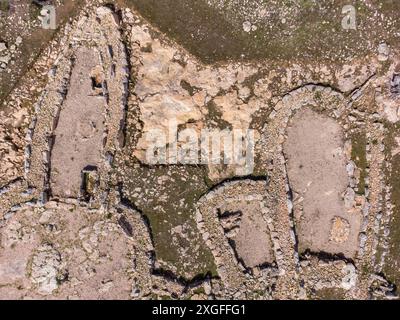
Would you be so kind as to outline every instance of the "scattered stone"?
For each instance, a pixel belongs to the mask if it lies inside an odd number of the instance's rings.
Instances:
[[[348,238],[350,231],[350,226],[348,221],[340,217],[334,217],[331,228],[330,239],[331,240],[337,243],[344,243]]]
[[[4,56],[0,56],[0,63],[3,63],[7,65],[9,62],[11,58],[9,54],[8,54]]]
[[[387,61],[389,57],[390,51],[390,49],[388,45],[384,42],[383,42],[379,44],[378,49],[378,60],[384,62],[382,61]]]
[[[342,288],[346,290],[349,290],[355,286],[357,282],[357,274],[355,266],[353,264],[349,263],[344,266],[342,271],[345,275],[342,280],[341,285]]]
[[[58,251],[56,250],[50,245],[45,244],[39,247],[36,254],[34,256],[32,262],[32,268],[31,275],[32,281],[38,285],[39,289],[39,293],[47,295],[51,293],[58,288],[58,278],[61,265],[61,257]]]
[[[245,21],[243,24],[243,30],[246,32],[250,32],[252,29],[252,25],[249,21]]]
[[[393,95],[398,96],[400,95],[400,74],[396,73],[394,73],[391,80],[390,84],[391,88],[390,90]]]
[[[381,299],[385,298],[390,300],[395,299],[397,300],[399,297],[396,291],[396,286],[392,283],[382,276],[377,274],[373,274],[372,276],[371,274],[371,284],[369,290],[372,297],[372,298],[377,299]]]

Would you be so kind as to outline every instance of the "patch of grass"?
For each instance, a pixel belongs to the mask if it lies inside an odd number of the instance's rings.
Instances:
[[[356,192],[362,196],[365,192],[365,182],[367,174],[367,165],[368,167],[366,156],[366,150],[367,140],[365,132],[360,131],[351,135],[352,147],[351,157],[354,162],[359,169],[360,173],[359,181]]]
[[[187,91],[190,95],[191,96],[193,96],[198,90],[199,89],[191,85],[187,82],[188,81],[182,80],[180,84],[183,89]]]
[[[393,216],[391,222],[390,232],[389,251],[386,257],[386,261],[384,269],[386,275],[390,281],[394,282],[397,286],[400,285],[400,155],[398,155],[393,158],[392,163],[392,172],[389,178],[389,181],[392,188],[392,203],[394,206],[393,212]]]
[[[335,61],[364,56],[368,50],[375,50],[375,44],[382,39],[394,39],[397,30],[394,25],[385,24],[388,18],[396,19],[394,8],[399,4],[377,6],[372,8],[367,6],[361,1],[356,1],[352,3],[356,8],[358,30],[342,30],[341,23],[344,16],[340,9],[349,3],[345,0],[323,1],[304,0],[300,1],[264,1],[254,0],[238,1],[233,4],[229,0],[220,7],[210,5],[204,0],[118,0],[119,5],[130,5],[159,28],[163,32],[181,44],[205,63],[212,63],[230,60],[258,60],[262,59],[279,60],[287,60],[294,59],[308,61],[312,60]],[[267,18],[256,23],[257,29],[248,33],[244,31],[242,25],[247,18],[246,11],[254,7],[254,16],[262,3],[267,9]],[[385,27],[376,32],[373,22],[381,22]]]
[[[385,139],[386,155],[391,161],[392,170],[390,174],[387,175],[387,181],[392,190],[391,197],[391,202],[393,206],[393,215],[390,224],[389,246],[384,265],[383,271],[388,280],[394,283],[398,287],[400,284],[400,153],[392,157],[391,154],[393,148],[397,147],[397,143],[394,141],[394,137],[399,133],[399,125],[387,124],[388,132]]]
[[[315,292],[315,294],[314,298],[318,300],[343,300],[345,297],[345,290],[338,288],[325,288]]]
[[[196,276],[209,274],[213,276],[217,275],[214,258],[202,239],[194,219],[195,213],[195,207],[198,200],[208,189],[205,180],[205,170],[199,166],[158,166],[152,167],[142,166],[134,168],[131,164],[124,169],[125,175],[121,178],[124,184],[124,188],[127,198],[138,207],[149,220],[157,259],[164,262],[163,268],[170,269],[186,279]],[[185,226],[185,237],[176,236],[170,231],[177,226]],[[137,194],[132,191],[136,189],[143,190]],[[136,179],[126,179],[126,176],[132,176]],[[187,252],[183,257],[180,252]],[[164,178],[169,181],[161,182]]]
[[[386,131],[384,140],[385,150],[385,154],[387,161],[390,161],[392,170],[384,169],[384,175],[386,182],[391,188],[391,196],[390,200],[393,207],[393,214],[389,223],[390,232],[388,240],[388,249],[381,247],[383,246],[378,246],[376,256],[376,260],[379,262],[384,251],[386,254],[382,271],[388,281],[394,284],[398,287],[400,284],[400,154],[392,156],[392,151],[398,147],[394,138],[399,135],[398,134],[400,126],[387,122],[386,121],[385,126]],[[385,205],[383,209],[385,216],[387,213],[387,209]],[[380,236],[381,240],[384,237],[382,229]]]
[[[198,287],[200,288],[196,288],[193,292],[195,294],[199,294],[197,295],[204,294],[205,294],[205,291],[203,287]]]
[[[10,8],[9,3],[10,2],[1,0],[0,3],[0,11],[7,12],[8,12],[9,8]]]
[[[12,90],[19,85],[20,81],[27,77],[34,77],[30,74],[36,71],[32,68],[33,64],[42,53],[44,49],[50,42],[61,28],[70,18],[74,18],[79,12],[83,4],[72,0],[64,0],[60,6],[57,6],[57,30],[46,30],[40,27],[34,28],[29,34],[29,36],[24,36],[23,41],[19,49],[21,51],[21,55],[17,55],[18,63],[11,67],[11,73],[2,73],[0,80],[0,108],[2,100],[5,100]],[[21,30],[16,29],[18,25],[10,26],[0,20],[0,34],[2,39],[6,39],[10,43],[15,42],[16,37],[21,34]],[[28,20],[37,22],[40,10],[37,5],[30,5],[28,14],[29,12]],[[21,16],[14,16],[15,21],[19,19],[23,20]]]
[[[208,113],[205,118],[206,123],[211,124],[215,124],[217,128],[221,130],[228,129],[232,129],[232,125],[228,122],[223,119],[222,118],[222,113],[219,109],[219,107],[213,102],[215,101],[210,101],[207,105]]]

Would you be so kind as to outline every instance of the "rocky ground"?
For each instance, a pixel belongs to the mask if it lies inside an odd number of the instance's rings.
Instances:
[[[71,1],[44,1],[57,7],[57,30],[43,30],[37,18],[41,4],[21,0],[14,8],[0,7],[0,299],[397,299],[400,282],[400,135],[398,131],[400,118],[399,1],[358,1],[356,5],[357,29],[344,30],[341,25],[345,1],[161,0]],[[146,137],[155,130],[166,131],[174,120],[179,138],[190,132],[200,136],[203,130],[254,130],[253,169],[244,164],[190,163],[168,162],[154,165],[146,158],[151,144]],[[170,134],[160,146],[160,151],[181,146]]]

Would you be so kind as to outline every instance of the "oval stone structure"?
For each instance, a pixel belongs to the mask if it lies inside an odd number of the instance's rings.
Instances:
[[[294,195],[294,213],[300,253],[309,250],[316,253],[321,252],[332,254],[343,255],[348,258],[354,258],[358,249],[358,239],[361,223],[361,214],[347,211],[343,198],[347,189],[349,180],[346,168],[347,161],[344,148],[343,133],[341,127],[334,119],[316,112],[308,107],[297,112],[290,121],[287,131],[287,138],[284,144],[284,151],[287,161],[287,171],[290,185]]]

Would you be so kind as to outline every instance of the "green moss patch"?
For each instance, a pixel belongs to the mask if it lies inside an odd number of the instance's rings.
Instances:
[[[359,131],[351,135],[352,148],[351,157],[354,162],[360,171],[359,181],[356,192],[361,195],[365,193],[367,170],[368,163],[367,165],[366,152],[367,140],[365,132]]]

